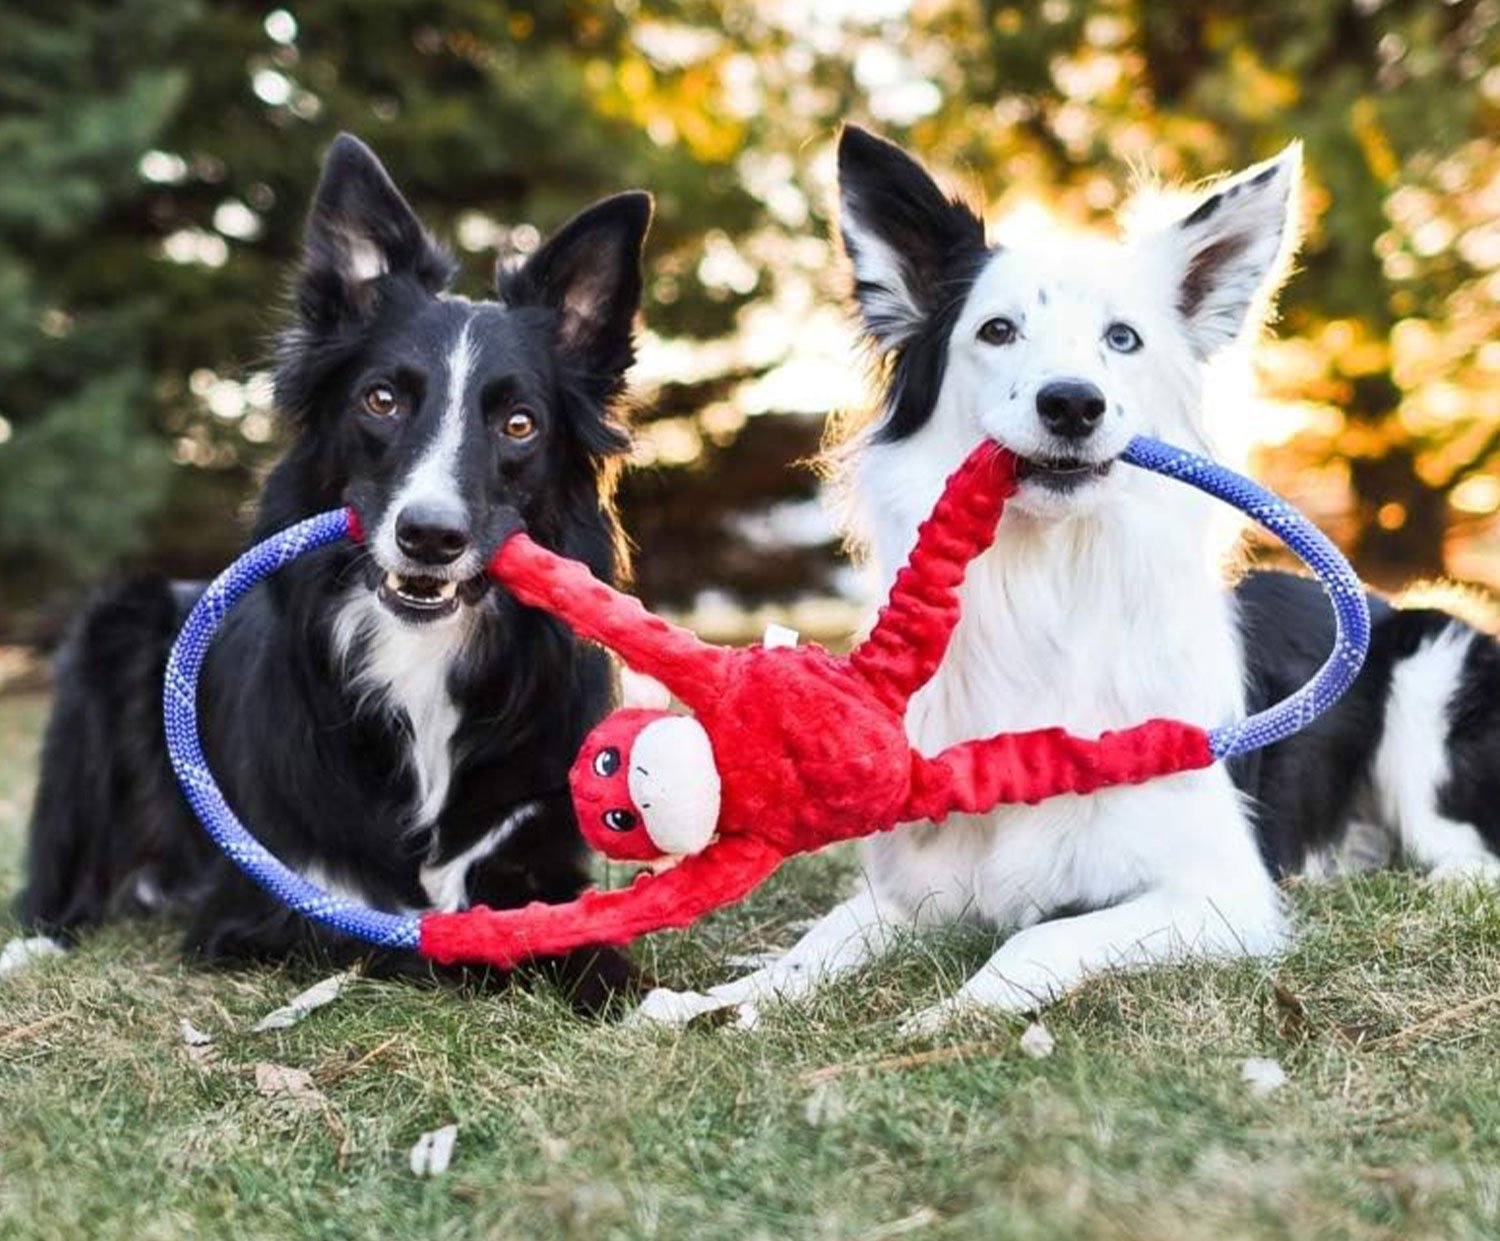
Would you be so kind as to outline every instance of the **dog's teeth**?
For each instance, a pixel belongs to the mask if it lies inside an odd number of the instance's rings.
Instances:
[[[458,583],[450,581],[445,581],[438,587],[437,594],[438,599],[446,601],[455,597],[458,589]]]
[[[402,579],[396,574],[392,572],[388,572],[385,579],[385,585],[388,590],[399,593],[402,586]]]

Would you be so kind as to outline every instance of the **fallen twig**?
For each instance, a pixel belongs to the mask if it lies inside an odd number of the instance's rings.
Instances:
[[[991,1041],[970,1043],[865,1061],[854,1061],[830,1065],[806,1071],[799,1075],[799,1083],[811,1085],[856,1073],[906,1070],[962,1059],[974,1054],[994,1054],[1004,1050],[1005,1045]]]
[[[1500,992],[1492,992],[1467,1001],[1382,1038],[1366,1041],[1363,1045],[1368,1049],[1386,1049],[1404,1046],[1500,1001]]]
[[[399,1036],[393,1036],[354,1060],[343,1063],[335,1063],[315,1071],[314,1075],[320,1085],[329,1085],[342,1080],[359,1072],[388,1051],[399,1041]]]
[[[71,1010],[52,1014],[28,1023],[5,1030],[0,1032],[0,1048],[21,1042],[60,1022],[71,1015]]]

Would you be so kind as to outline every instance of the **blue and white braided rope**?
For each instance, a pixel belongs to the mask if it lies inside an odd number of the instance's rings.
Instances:
[[[1188,484],[1236,508],[1273,533],[1308,566],[1328,594],[1335,617],[1336,634],[1333,649],[1313,678],[1287,698],[1244,720],[1220,726],[1210,732],[1210,750],[1221,760],[1268,746],[1304,728],[1336,702],[1353,683],[1367,655],[1370,637],[1370,617],[1366,593],[1352,566],[1325,535],[1293,507],[1269,490],[1209,459],[1147,437],[1135,437],[1122,456],[1125,461],[1168,478]]]
[[[333,929],[380,946],[415,949],[419,940],[420,918],[377,911],[328,892],[294,872],[266,850],[236,817],[214,778],[202,750],[198,726],[197,695],[199,675],[214,635],[229,612],[252,587],[301,555],[348,537],[351,528],[348,510],[334,510],[306,519],[250,548],[210,585],[185,621],[172,650],[166,673],[164,707],[167,747],[176,776],[199,819],[227,856],[248,876],[289,908]]]

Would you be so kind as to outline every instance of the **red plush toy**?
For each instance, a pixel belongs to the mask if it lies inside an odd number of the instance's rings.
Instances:
[[[522,532],[512,535],[491,560],[490,572],[524,603],[555,613],[580,634],[615,651],[629,666],[661,680],[697,717],[647,710],[618,710],[592,730],[569,777],[580,828],[592,844],[611,857],[644,861],[687,854],[672,868],[609,892],[591,891],[567,904],[429,915],[422,921],[421,951],[440,962],[483,960],[504,964],[590,945],[621,944],[652,930],[682,926],[747,894],[790,856],[905,823],[1096,789],[1209,766],[1214,760],[1205,731],[1185,723],[1160,719],[1088,741],[1056,728],[965,742],[928,758],[909,747],[903,721],[908,700],[937,670],[960,614],[959,591],[968,563],[992,543],[1005,500],[1015,491],[1014,457],[988,442],[975,450],[949,481],[869,637],[844,658],[816,646],[731,649],[705,643],[595,579],[585,567],[541,548]]]

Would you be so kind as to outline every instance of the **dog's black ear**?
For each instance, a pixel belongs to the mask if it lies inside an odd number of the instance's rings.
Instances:
[[[1288,271],[1298,240],[1298,193],[1301,177],[1301,146],[1293,143],[1274,158],[1218,183],[1199,195],[1193,209],[1167,227],[1147,237],[1145,243],[1167,268],[1163,275],[1177,284],[1177,307],[1187,329],[1194,353],[1203,358],[1259,328],[1267,317],[1276,293]]]
[[[304,322],[313,327],[328,327],[348,317],[367,315],[375,306],[379,278],[392,273],[410,275],[433,294],[445,288],[457,270],[450,254],[427,233],[373,152],[353,135],[340,134],[328,150],[306,229],[304,262],[298,279],[298,308]]]
[[[497,272],[497,292],[508,305],[540,305],[556,311],[558,346],[596,375],[619,377],[633,361],[632,327],[642,296],[642,248],[652,214],[652,198],[644,192],[626,192],[604,199],[575,216],[520,267]]]
[[[899,347],[944,300],[943,276],[955,260],[985,249],[984,225],[976,211],[960,199],[947,196],[921,166],[898,147],[853,125],[844,127],[838,146],[841,238],[854,273],[854,292],[868,333],[881,352]]]

